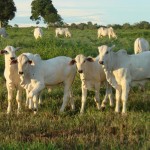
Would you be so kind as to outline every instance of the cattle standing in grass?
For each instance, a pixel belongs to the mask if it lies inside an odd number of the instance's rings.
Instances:
[[[115,88],[116,92],[116,103],[115,112],[120,112],[120,99],[122,102],[122,112],[123,114],[126,113],[126,104],[128,99],[128,95],[130,88],[131,85],[140,84],[138,85],[143,85],[146,81],[150,79],[150,68],[149,70],[150,64],[150,51],[145,52],[134,55],[128,55],[126,51],[124,50],[120,50],[117,52],[113,52],[112,49],[115,46],[110,47],[103,45],[98,48],[99,50],[99,63],[103,65],[106,76],[107,81]]]
[[[144,51],[148,51],[150,48],[149,49],[149,45],[148,41],[143,38],[137,38],[134,43],[134,53],[136,54]]]
[[[63,112],[67,104],[69,96],[71,96],[71,86],[74,80],[76,73],[76,66],[70,66],[69,63],[71,60],[71,58],[63,56],[61,56],[54,58],[46,60],[42,60],[40,56],[36,54],[36,55],[31,54],[27,53],[20,55],[17,60],[18,60],[18,69],[19,73],[22,77],[22,84],[25,84],[26,86],[26,82],[30,79],[31,80],[30,87],[30,91],[28,96],[33,100],[34,106],[34,113],[36,113],[37,109],[37,103],[38,97],[42,89],[43,89],[46,87],[50,87],[50,88],[61,83],[64,83],[64,92],[63,103],[61,107],[60,111]],[[70,99],[72,109],[74,109],[74,103],[73,99]]]
[[[17,89],[16,102],[17,100],[18,106],[17,113],[20,113],[21,107],[22,90],[23,90],[21,86],[20,85],[20,79],[19,77],[17,64],[11,65],[11,61],[15,59],[16,59],[16,54],[15,54],[17,50],[21,49],[19,48],[15,48],[12,46],[7,46],[5,49],[0,51],[0,54],[4,54],[5,56],[5,65],[4,76],[6,80],[6,84],[8,95],[8,102],[7,113],[9,114],[11,112],[11,108],[13,97],[14,90]]]
[[[110,40],[111,36],[112,38],[116,38],[117,40],[117,37],[112,27],[107,28],[101,27],[98,29],[98,38],[105,37],[103,36],[108,36]]]
[[[6,32],[5,28],[0,28],[0,33],[1,37],[5,37],[4,38],[8,36],[8,34]]]
[[[94,99],[96,103],[98,109],[100,109],[100,102],[99,93],[100,87],[102,83],[106,83],[107,82],[107,85],[105,97],[102,103],[102,107],[105,107],[105,105],[109,97],[110,103],[110,105],[113,106],[112,91],[112,89],[110,85],[109,86],[103,69],[101,65],[98,64],[98,57],[95,58],[95,62],[92,57],[85,57],[84,55],[80,54],[81,55],[77,55],[76,58],[71,61],[70,64],[76,64],[78,72],[80,73],[80,78],[82,82],[82,87],[81,85],[82,91],[82,104],[80,112],[81,114],[82,112],[83,114],[86,101],[87,94],[87,90],[91,90],[93,88],[95,91],[95,97]]]
[[[58,37],[58,35],[64,35],[66,37],[71,37],[71,34],[68,28],[56,28],[55,31],[56,37]]]
[[[34,29],[34,35],[35,39],[42,38],[43,34],[43,30],[39,27],[38,27]]]

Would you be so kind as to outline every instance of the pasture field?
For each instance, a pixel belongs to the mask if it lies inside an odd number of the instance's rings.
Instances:
[[[25,107],[25,95],[24,93],[22,104],[22,112],[18,117],[16,114],[17,105],[15,99],[12,106],[13,110],[12,114],[8,116],[6,115],[7,103],[7,92],[3,75],[4,67],[4,57],[0,55],[0,149],[15,150],[42,150],[63,150],[61,149],[70,150],[82,150],[86,149],[95,150],[150,150],[150,83],[147,84],[144,92],[140,91],[137,87],[131,89],[127,105],[128,114],[125,117],[120,114],[116,114],[112,108],[107,105],[106,110],[102,112],[97,110],[93,97],[95,96],[93,91],[88,92],[88,94],[85,112],[83,115],[80,115],[81,97],[81,84],[78,73],[75,79],[72,89],[73,89],[73,96],[75,103],[75,111],[71,111],[70,105],[68,105],[64,113],[60,114],[59,111],[62,103],[63,89],[60,85],[54,89],[49,94],[46,89],[43,92],[42,99],[43,97],[43,103],[39,108],[38,114],[35,115]],[[110,45],[115,44],[116,46],[115,50],[126,49],[130,55],[133,53],[133,44],[135,39],[139,37],[145,37],[150,43],[150,30],[145,30],[141,29],[137,30],[116,30],[119,39],[108,39],[108,37],[101,39],[97,39],[97,30],[85,30],[71,29],[72,38],[62,38],[64,37],[55,38],[54,29],[44,29],[44,37],[36,41],[33,36],[32,28],[11,28],[7,30],[9,34],[9,38],[5,39],[0,39],[0,49],[4,49],[7,45],[11,45],[15,47],[22,47],[22,50],[18,51],[17,56],[23,52],[39,53],[43,59],[51,58],[57,56],[65,55],[73,58],[78,54],[82,53],[87,56],[92,56],[94,57],[98,55],[98,51],[97,47],[104,44]],[[103,86],[100,91],[101,95],[100,98],[103,99],[105,93],[105,89]]]

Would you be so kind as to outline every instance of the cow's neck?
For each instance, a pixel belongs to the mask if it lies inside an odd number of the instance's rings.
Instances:
[[[117,82],[113,73],[114,68],[115,69],[116,60],[115,57],[116,59],[115,55],[117,55],[113,52],[109,52],[111,53],[108,55],[110,55],[109,59],[106,64],[103,65],[104,71],[106,75],[106,78],[109,83],[112,87],[116,89],[118,86]]]

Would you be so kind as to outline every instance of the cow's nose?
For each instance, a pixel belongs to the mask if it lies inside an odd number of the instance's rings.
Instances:
[[[14,60],[16,58],[14,57],[10,57],[11,60]]]
[[[105,63],[103,61],[99,61],[99,63],[103,65]]]
[[[22,75],[23,75],[23,72],[19,71],[19,74]]]
[[[79,73],[83,73],[83,70],[78,70]]]

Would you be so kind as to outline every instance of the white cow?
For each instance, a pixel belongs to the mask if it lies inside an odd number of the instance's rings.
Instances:
[[[108,36],[110,40],[111,36],[112,38],[116,38],[117,40],[117,37],[112,27],[107,28],[103,27],[100,27],[98,30],[98,38],[105,37],[103,36]]]
[[[56,28],[55,31],[56,37],[58,37],[58,35],[65,35],[65,37],[71,37],[71,34],[68,28]]]
[[[11,111],[11,108],[13,97],[14,90],[17,89],[16,102],[17,100],[18,106],[17,113],[20,113],[21,107],[22,90],[23,90],[21,86],[20,85],[20,79],[18,73],[18,69],[17,64],[11,65],[11,61],[15,59],[16,59],[16,54],[15,54],[17,50],[21,49],[19,48],[15,48],[12,46],[7,46],[5,49],[0,51],[0,54],[4,54],[5,56],[5,65],[4,76],[6,80],[6,84],[8,95],[8,102],[7,113],[8,115]]]
[[[142,85],[149,79],[150,79],[150,72],[149,68],[150,64],[150,51],[148,51],[134,55],[128,55],[126,51],[124,50],[120,50],[117,52],[113,52],[112,49],[115,46],[109,47],[105,45],[104,45],[99,47],[98,46],[99,52],[99,63],[103,65],[107,80],[116,90],[116,106],[115,110],[116,112],[120,112],[120,98],[122,101],[122,112],[123,114],[126,113],[126,105],[128,97],[129,89],[130,91],[130,86],[133,85],[137,84]]]
[[[148,41],[143,38],[137,38],[134,43],[134,53],[136,54],[144,51],[148,51],[150,48],[149,49],[149,45]]]
[[[8,36],[7,32],[6,32],[5,28],[0,28],[0,33],[1,37],[5,37],[4,38]]]
[[[82,87],[81,85],[82,91],[82,104],[80,112],[81,114],[82,112],[83,114],[86,101],[87,94],[87,90],[91,90],[93,88],[95,91],[95,97],[94,99],[96,103],[98,109],[100,109],[100,103],[99,92],[101,84],[105,82],[106,84],[106,77],[103,69],[101,65],[98,64],[99,57],[96,57],[94,62],[93,58],[89,57],[85,57],[84,55],[80,54],[81,55],[77,55],[70,63],[71,65],[76,64],[78,72],[80,73],[80,78],[82,82]],[[106,94],[104,99],[102,103],[102,107],[104,108],[106,103],[109,97],[110,102],[110,105],[113,106],[112,91],[112,90],[111,86],[107,84]]]
[[[34,30],[34,35],[35,39],[42,38],[43,34],[43,30],[39,27],[36,27]]]
[[[42,60],[40,56],[38,54],[30,56],[32,55],[28,53],[22,53],[18,58],[18,68],[19,74],[23,76],[22,79],[24,79],[21,83],[28,86],[28,83],[27,83],[29,79],[31,80],[30,87],[30,92],[28,96],[33,100],[34,106],[34,113],[36,113],[37,109],[37,102],[38,96],[41,91],[41,90],[45,88],[45,86],[50,88],[61,83],[64,83],[64,92],[63,103],[61,107],[60,111],[63,112],[68,101],[68,97],[71,96],[71,86],[74,80],[76,73],[76,66],[70,66],[69,63],[71,60],[71,58],[63,56],[61,56],[46,60]],[[74,109],[74,103],[73,99],[70,99],[72,109]]]

